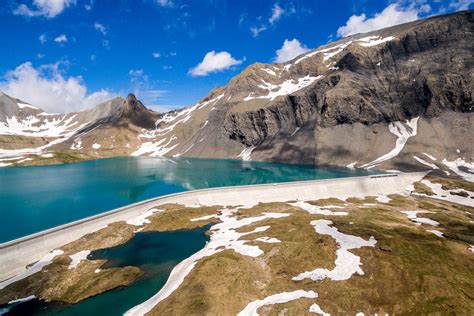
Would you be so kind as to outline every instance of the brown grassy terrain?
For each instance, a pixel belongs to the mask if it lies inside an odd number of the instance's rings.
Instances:
[[[181,229],[191,229],[204,226],[209,224],[218,222],[218,218],[212,218],[205,220],[195,221],[191,221],[191,219],[199,218],[205,216],[218,214],[220,207],[216,206],[207,206],[196,208],[184,207],[186,206],[175,204],[167,204],[156,207],[159,209],[165,211],[156,213],[149,218],[150,223],[145,225],[143,231],[171,231]]]
[[[471,222],[473,215],[471,208],[425,197],[393,195],[389,204],[377,203],[376,198],[348,199],[347,216],[329,216],[311,215],[282,203],[261,204],[250,209],[240,209],[237,217],[256,216],[267,211],[292,213],[291,217],[265,220],[239,229],[242,233],[267,224],[272,227],[266,231],[249,235],[242,238],[261,248],[265,253],[255,259],[227,250],[201,260],[176,292],[156,306],[150,314],[225,315],[238,313],[250,302],[273,294],[300,289],[316,291],[320,297],[316,299],[300,299],[283,304],[270,305],[259,309],[260,315],[308,315],[311,303],[317,303],[324,311],[334,315],[355,313],[408,315],[419,314],[467,314],[474,309],[474,277],[471,272],[474,267],[474,256],[468,249],[474,242],[474,226]],[[334,265],[336,244],[330,236],[317,234],[309,222],[321,218],[330,218],[340,232],[362,237],[367,240],[372,235],[377,241],[375,248],[365,247],[349,251],[361,257],[364,276],[354,275],[346,281],[313,281],[308,279],[301,281],[292,281],[291,278],[302,272],[319,268],[333,269]],[[412,223],[401,210],[427,210],[435,213],[417,214],[440,222],[440,227]],[[272,244],[254,241],[255,237],[276,237],[282,242]],[[333,200],[312,201],[316,205],[336,205],[341,202]],[[436,229],[442,231],[446,238],[440,238],[427,230]],[[363,203],[376,203],[376,206],[364,206]]]

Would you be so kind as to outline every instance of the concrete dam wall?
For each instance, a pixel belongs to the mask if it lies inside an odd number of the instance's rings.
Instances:
[[[235,205],[253,205],[262,202],[282,202],[298,200],[314,200],[332,197],[343,199],[350,197],[361,197],[380,194],[403,194],[413,182],[421,180],[426,173],[422,172],[413,173],[380,175],[358,177],[269,184],[240,186],[195,190],[163,196],[136,203],[56,227],[11,241],[0,244],[0,281],[10,278],[24,271],[26,266],[40,259],[49,252],[81,237],[86,234],[94,232],[114,222],[125,221],[140,215],[150,209],[166,203],[175,203],[187,205]]]

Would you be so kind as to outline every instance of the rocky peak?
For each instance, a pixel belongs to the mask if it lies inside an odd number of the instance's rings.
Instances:
[[[147,108],[138,100],[134,94],[130,93],[124,101],[123,104],[123,108],[124,114],[129,114],[138,113],[143,111]]]

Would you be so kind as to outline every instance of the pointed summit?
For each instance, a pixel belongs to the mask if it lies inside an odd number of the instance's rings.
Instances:
[[[129,114],[141,112],[141,111],[146,110],[146,107],[138,100],[137,99],[134,94],[130,93],[124,101],[123,104],[124,114]]]

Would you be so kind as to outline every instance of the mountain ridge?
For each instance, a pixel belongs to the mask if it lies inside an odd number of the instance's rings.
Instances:
[[[72,153],[79,148],[88,155],[82,159],[128,155],[246,159],[297,163],[363,167],[390,152],[402,141],[404,145],[397,154],[377,164],[377,168],[407,170],[426,168],[429,164],[420,163],[420,153],[429,150],[440,159],[472,161],[473,147],[462,140],[472,136],[473,88],[474,84],[473,63],[473,10],[448,15],[433,17],[363,34],[356,34],[322,46],[282,64],[257,63],[250,65],[223,86],[212,90],[196,104],[179,110],[160,114],[148,110],[133,96],[126,111],[117,116],[91,116],[97,123],[87,126],[85,131],[51,147],[55,151]],[[99,139],[97,130],[111,138],[96,149],[90,147]],[[113,133],[124,136],[118,141],[113,139]],[[88,146],[77,146],[79,140]],[[417,116],[416,127],[411,123]]]

